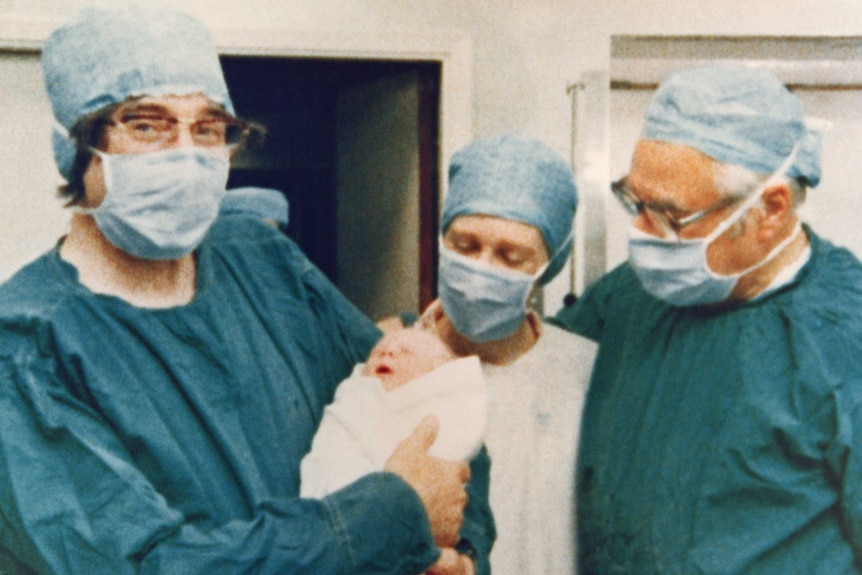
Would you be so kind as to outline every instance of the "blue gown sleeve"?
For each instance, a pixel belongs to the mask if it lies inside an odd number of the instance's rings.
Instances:
[[[496,529],[489,502],[490,470],[491,463],[490,458],[484,445],[470,463],[471,477],[467,485],[468,503],[464,513],[464,521],[460,534],[461,538],[457,546],[458,551],[473,558],[476,571],[476,575],[490,575],[491,571],[489,560],[492,547],[496,538]]]
[[[832,301],[849,300],[838,314],[821,314],[809,323],[811,329],[793,333],[791,338],[796,352],[793,357],[796,367],[794,392],[797,388],[808,389],[800,382],[816,382],[816,393],[794,393],[795,406],[806,406],[805,414],[811,422],[802,439],[796,440],[796,444],[808,447],[802,454],[817,453],[825,463],[825,474],[837,493],[835,498],[840,511],[840,528],[847,539],[857,568],[862,567],[862,368],[858,360],[862,351],[862,317],[859,313],[859,303],[862,299],[862,290],[856,283],[855,294],[832,293]]]
[[[39,572],[60,575],[139,574],[301,574],[369,573],[418,574],[435,561],[438,555],[421,501],[412,489],[396,475],[385,473],[372,474],[321,501],[297,499],[265,501],[243,518],[215,526],[195,517],[186,517],[171,507],[136,468],[130,446],[120,443],[107,418],[68,392],[56,376],[52,358],[31,349],[29,353],[0,356],[0,535],[0,546],[13,550],[16,556]]]
[[[333,398],[337,384],[350,374],[355,364],[365,361],[374,346],[382,336],[382,332],[375,323],[343,295],[318,267],[314,265],[296,245],[289,241],[285,241],[284,245],[278,244],[275,251],[285,253],[292,261],[291,268],[298,271],[307,297],[306,302],[316,320],[326,327],[322,331],[328,339],[323,345],[331,363],[330,370],[336,375],[327,377],[319,377],[315,385],[327,385],[325,403],[329,403]]]
[[[562,308],[549,322],[569,331],[582,335],[594,341],[600,341],[606,322],[606,314],[614,297],[625,297],[640,289],[636,278],[627,265],[623,264],[600,279],[588,288],[580,298],[571,306]]]
[[[349,301],[345,297],[326,277],[322,272],[302,255],[298,253],[304,263],[303,281],[311,295],[309,303],[315,315],[325,324],[334,327],[329,332],[334,348],[345,350],[350,363],[343,367],[345,374],[349,374],[354,364],[366,361],[371,350],[382,335],[382,331],[364,314]]]
[[[837,431],[834,442],[830,445],[827,454],[829,468],[838,485],[842,524],[845,529],[856,565],[862,565],[862,395],[859,391],[862,386],[862,381],[857,380],[852,384],[853,389],[845,389],[837,395],[838,408],[836,414]]]

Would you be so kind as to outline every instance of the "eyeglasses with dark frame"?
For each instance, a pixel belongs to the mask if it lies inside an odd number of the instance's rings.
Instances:
[[[108,125],[117,128],[126,136],[135,142],[151,147],[157,147],[173,140],[177,137],[181,126],[188,126],[194,145],[210,148],[226,147],[230,149],[240,146],[249,135],[251,125],[228,115],[217,115],[197,120],[185,120],[151,111],[132,111],[125,112],[121,109],[111,118],[107,118]]]
[[[702,219],[709,214],[742,200],[745,196],[731,196],[723,199],[713,205],[683,217],[676,217],[665,211],[657,210],[651,207],[637,196],[627,185],[624,178],[611,183],[610,189],[622,205],[626,212],[633,216],[637,216],[643,213],[654,223],[658,225],[665,232],[678,236],[681,229]]]

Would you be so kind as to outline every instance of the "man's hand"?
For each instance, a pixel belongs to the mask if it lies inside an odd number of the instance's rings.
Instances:
[[[459,554],[455,549],[449,548],[444,548],[437,562],[429,568],[425,575],[475,575],[475,566],[473,562],[469,557]]]
[[[465,484],[469,479],[470,473],[468,463],[445,461],[428,455],[427,451],[436,438],[439,426],[437,418],[429,415],[415,429],[410,436],[401,442],[385,465],[385,470],[398,474],[417,492],[426,510],[435,542],[441,548],[454,547],[459,538],[459,531],[463,521],[463,511],[467,501]]]

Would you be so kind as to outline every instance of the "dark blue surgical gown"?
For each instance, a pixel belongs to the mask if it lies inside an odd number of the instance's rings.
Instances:
[[[835,247],[808,231],[813,255],[792,284],[757,300],[724,309],[671,307],[644,292],[631,268],[626,263],[596,283],[572,309],[561,312],[556,321],[601,343],[585,407],[577,473],[580,569],[583,575],[695,575],[702,574],[837,575],[862,574],[862,264],[847,251]]]
[[[299,465],[338,382],[364,357],[379,337],[377,327],[350,305],[292,243],[268,226],[253,220],[231,218],[217,222],[197,252],[197,292],[189,305],[157,310],[136,308],[115,297],[93,295],[77,281],[76,270],[51,251],[25,268],[0,289],[0,548],[0,562],[9,560],[9,551],[38,572],[77,575],[141,573],[188,575],[251,574],[419,573],[438,557],[423,506],[414,491],[394,474],[375,473],[322,500],[298,500]]]

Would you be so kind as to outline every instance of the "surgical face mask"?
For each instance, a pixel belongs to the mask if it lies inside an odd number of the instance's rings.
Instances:
[[[78,212],[92,215],[101,231],[114,246],[135,257],[152,260],[167,260],[179,258],[191,252],[198,246],[218,215],[219,206],[225,193],[229,167],[229,157],[193,147],[185,147],[141,154],[126,154],[112,155],[93,150],[101,157],[106,191],[105,197],[99,206],[91,209],[77,208]]]
[[[441,241],[438,280],[438,291],[443,311],[458,332],[472,342],[482,343],[512,336],[525,319],[528,311],[528,301],[536,282],[547,269],[548,263],[532,275],[499,267],[461,255],[442,246]]]
[[[795,231],[781,242],[760,262],[740,272],[728,275],[717,274],[710,269],[707,258],[708,247],[718,237],[743,217],[746,212],[761,199],[761,193],[776,183],[777,175],[783,173],[783,169],[760,186],[727,218],[706,237],[694,239],[666,239],[650,235],[632,226],[629,235],[629,261],[645,290],[652,295],[674,306],[706,305],[722,302],[728,298],[741,277],[761,267],[776,257],[802,231],[798,222]]]

